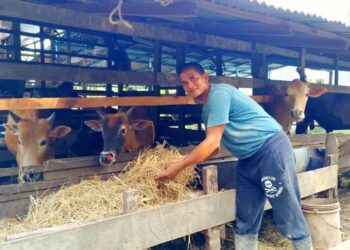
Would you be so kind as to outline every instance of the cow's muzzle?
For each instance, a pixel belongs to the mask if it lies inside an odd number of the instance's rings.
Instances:
[[[116,160],[115,153],[106,151],[104,151],[100,153],[100,158],[99,156],[100,162],[101,164],[105,166],[107,166],[113,164]]]
[[[42,181],[43,179],[43,173],[41,172],[35,172],[32,170],[30,170],[25,172],[23,178],[24,182],[33,182]]]
[[[292,118],[294,121],[298,122],[302,121],[305,117],[305,115],[303,111],[299,110],[291,110],[291,114]]]

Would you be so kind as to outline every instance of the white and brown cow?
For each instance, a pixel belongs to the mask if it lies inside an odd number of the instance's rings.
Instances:
[[[105,114],[99,110],[97,112],[101,120],[90,120],[83,122],[93,130],[102,132],[103,142],[104,143],[103,150],[100,154],[100,163],[105,166],[113,164],[117,159],[117,155],[126,152],[135,151],[153,145],[155,138],[155,131],[153,122],[150,120],[141,119],[139,116],[140,112],[140,108],[136,107],[132,107],[126,112],[121,112],[113,114]]]
[[[268,86],[269,91],[273,97],[273,101],[269,103],[265,106],[266,111],[278,121],[282,126],[284,131],[288,133],[293,122],[299,122],[303,120],[305,116],[304,113],[308,97],[318,97],[324,94],[328,90],[323,87],[313,87],[312,84],[307,84],[303,82],[298,79],[294,79],[287,87],[279,88],[272,86]]]
[[[21,182],[24,178],[25,181],[33,180],[28,173],[26,173],[25,169],[30,166],[38,166],[50,159],[54,158],[55,154],[55,142],[57,138],[61,138],[71,132],[71,128],[66,126],[60,126],[54,127],[53,124],[55,117],[55,112],[48,118],[39,118],[39,110],[24,110],[22,111],[14,111],[9,113],[7,122],[4,126],[6,130],[5,133],[5,139],[6,145],[9,151],[16,156],[17,163],[19,168],[19,179]],[[33,178],[36,179],[37,175]]]

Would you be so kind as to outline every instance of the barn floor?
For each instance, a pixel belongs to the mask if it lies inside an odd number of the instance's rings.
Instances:
[[[285,238],[277,231],[272,219],[272,215],[271,211],[267,211],[269,212],[265,212],[262,223],[261,230],[259,236],[259,250],[292,250],[292,246],[290,241]],[[186,237],[167,243],[152,248],[152,250],[199,250],[204,249],[204,238],[202,234],[196,234],[192,235],[190,241]],[[339,190],[339,197],[341,208],[340,214],[341,218],[341,222],[342,240],[350,239],[350,185],[349,187],[343,188]],[[222,241],[222,250],[230,250],[234,249],[234,223],[230,223],[226,225],[226,239]]]

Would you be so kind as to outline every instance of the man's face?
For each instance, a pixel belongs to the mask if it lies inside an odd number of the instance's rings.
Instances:
[[[202,75],[195,70],[191,68],[181,73],[179,77],[183,87],[188,96],[189,96],[196,99],[201,99],[206,98],[208,92],[209,86],[208,74],[206,73],[202,74]]]

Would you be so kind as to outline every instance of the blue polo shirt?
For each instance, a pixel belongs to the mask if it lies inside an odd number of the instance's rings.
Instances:
[[[259,150],[266,141],[278,131],[282,130],[282,127],[278,124],[276,120],[266,113],[264,109],[251,98],[231,85],[221,83],[219,84],[210,84],[210,88],[207,103],[203,105],[202,118],[206,127],[211,127],[224,124],[226,125],[224,131],[221,143],[235,156],[240,159],[244,159],[249,157]]]

